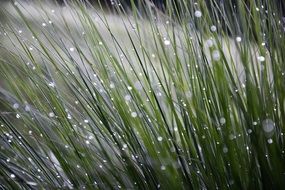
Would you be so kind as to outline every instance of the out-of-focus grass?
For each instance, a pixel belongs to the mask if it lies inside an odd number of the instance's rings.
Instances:
[[[0,74],[1,80],[0,111],[0,165],[0,187],[8,189],[68,188],[129,189],[203,189],[226,188],[237,189],[267,188],[281,189],[284,185],[284,115],[285,106],[284,75],[284,31],[280,21],[281,17],[274,2],[264,4],[258,0],[247,2],[240,0],[237,5],[230,4],[235,11],[230,16],[216,0],[211,1],[211,17],[204,1],[195,2],[191,0],[172,4],[170,0],[165,13],[157,12],[148,0],[144,5],[144,18],[140,17],[134,6],[131,13],[126,14],[120,5],[113,4],[118,13],[115,17],[76,1],[70,3],[64,8],[45,6],[41,3],[31,5],[18,3],[9,9],[15,12],[1,10],[7,17],[7,21],[1,23],[1,41]],[[227,25],[233,36],[228,36],[221,28]]]

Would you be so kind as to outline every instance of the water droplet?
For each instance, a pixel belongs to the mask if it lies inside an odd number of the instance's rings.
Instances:
[[[264,62],[265,61],[265,57],[263,56],[258,56],[257,58],[259,62]]]
[[[68,49],[72,52],[76,51],[75,50],[75,48],[71,47]]]
[[[239,42],[243,41],[242,40],[242,38],[238,36],[237,38],[236,36],[236,41]]]
[[[53,82],[51,82],[47,85],[50,87],[54,88],[55,87],[55,83]]]
[[[16,176],[13,174],[10,175],[11,178],[15,178]]]
[[[212,39],[208,39],[207,41],[206,39],[206,47],[210,47],[208,48],[213,47],[214,43]]]
[[[127,148],[127,144],[123,144],[123,148],[127,149],[125,148]]]
[[[47,115],[51,118],[52,118],[56,115],[52,112],[51,112]]]
[[[115,84],[114,83],[110,83],[110,85],[109,85],[111,89],[114,89],[115,88]]]
[[[19,119],[20,117],[20,115],[18,114],[16,114],[16,118]]]
[[[46,23],[42,23],[42,26],[45,27],[46,25]]]
[[[273,142],[273,140],[271,138],[266,141],[270,144],[274,143]]]
[[[84,142],[88,145],[91,143],[89,142],[91,141],[87,140]]]
[[[160,136],[158,137],[157,138],[158,141],[162,141],[164,139]]]
[[[223,153],[228,153],[228,148],[227,147],[223,147]]]
[[[123,98],[127,101],[130,101],[131,100],[131,96],[129,95],[127,95]]]
[[[18,103],[14,103],[13,106],[14,109],[18,109],[19,108],[19,104]]]
[[[165,39],[164,42],[165,45],[167,46],[171,44],[170,40]]]
[[[137,117],[137,113],[136,112],[132,112],[131,115],[134,119],[135,118]]]
[[[90,120],[86,119],[85,118],[84,123],[89,123],[89,121]]]
[[[223,117],[221,117],[220,120],[219,120],[221,125],[224,125],[226,123],[226,119]]]
[[[213,60],[218,61],[220,58],[220,52],[218,50],[214,50],[212,53]]]
[[[162,170],[166,170],[166,167],[163,165],[161,165],[160,169]]]
[[[196,10],[194,14],[195,16],[195,17],[199,18],[202,17],[202,12],[198,10]]]
[[[217,28],[215,25],[212,25],[210,28],[211,31],[214,32],[218,29]]]
[[[263,129],[265,133],[270,133],[274,131],[275,127],[275,123],[270,119],[267,119],[262,122]]]

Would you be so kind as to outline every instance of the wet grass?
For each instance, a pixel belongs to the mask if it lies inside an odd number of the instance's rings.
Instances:
[[[285,35],[277,5],[272,1],[265,3],[260,0],[240,1],[235,5],[228,3],[233,12],[224,11],[223,6],[214,0],[210,6],[201,1],[191,1],[180,1],[176,4],[169,2],[165,14],[155,9],[148,0],[142,7],[144,14],[138,13],[133,3],[132,11],[125,12],[118,4],[113,5],[117,12],[115,17],[99,10],[75,1],[64,8],[52,8],[39,3],[34,15],[24,8],[28,5],[19,3],[13,6],[14,14],[1,9],[2,14],[7,15],[7,21],[1,23],[0,90],[0,147],[0,187],[6,189],[73,188],[106,189],[281,189],[285,184],[284,135],[285,113],[285,64]]]

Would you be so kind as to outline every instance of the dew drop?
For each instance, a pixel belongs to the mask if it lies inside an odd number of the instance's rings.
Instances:
[[[157,140],[161,142],[163,139],[160,135],[158,138],[157,136]]]
[[[20,108],[19,107],[19,105],[20,104],[17,103],[13,104],[13,108],[16,109]]]
[[[275,123],[270,119],[267,119],[262,122],[263,129],[265,133],[270,133],[274,131],[275,127]]]
[[[161,165],[160,169],[162,170],[166,170],[166,167],[163,165]]]
[[[71,47],[68,49],[72,52],[76,51],[75,50],[75,48]]]
[[[239,42],[243,41],[242,40],[242,38],[238,36],[237,38],[236,36],[236,41]]]
[[[131,115],[134,119],[135,118],[137,117],[137,113],[136,112],[132,112]]]
[[[114,83],[110,83],[110,85],[109,85],[111,89],[114,89],[115,88],[115,84]]]
[[[199,18],[202,17],[202,12],[198,10],[196,10],[194,14],[195,16],[195,17]]]
[[[257,58],[259,62],[264,62],[265,61],[265,57],[263,56],[258,56]]]
[[[15,178],[16,176],[13,174],[10,175],[11,178]]]
[[[165,45],[168,46],[171,44],[170,40],[165,39],[164,42]]]
[[[274,143],[273,142],[273,140],[271,138],[266,141],[270,144]]]
[[[212,32],[216,32],[217,28],[215,25],[212,25],[210,28],[210,29]]]
[[[18,114],[16,114],[16,118],[19,119],[20,117],[20,115]]]
[[[221,125],[224,125],[226,123],[226,119],[223,117],[221,117],[219,121]]]
[[[129,95],[127,95],[123,98],[127,101],[130,101],[131,100],[131,96]]]
[[[56,115],[52,112],[51,112],[47,115],[51,118],[52,118]]]
[[[213,60],[218,61],[220,58],[220,54],[218,50],[214,50],[212,53]]]
[[[228,153],[228,148],[227,147],[223,147],[223,153]]]

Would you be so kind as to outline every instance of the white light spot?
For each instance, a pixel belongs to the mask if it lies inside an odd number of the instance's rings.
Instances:
[[[127,101],[130,101],[131,100],[131,96],[129,95],[127,95],[123,98]]]
[[[16,118],[19,119],[20,117],[20,115],[18,114],[16,114]]]
[[[196,10],[194,14],[195,16],[195,17],[199,18],[202,17],[202,12],[198,10]]]
[[[158,138],[157,136],[157,140],[161,142],[163,139],[160,135]]]
[[[226,119],[223,117],[221,117],[220,120],[219,120],[221,125],[224,125],[226,123]]]
[[[54,88],[55,87],[55,83],[53,82],[51,82],[47,85],[50,87]]]
[[[110,83],[110,85],[109,85],[111,89],[114,89],[115,87],[114,83]]]
[[[212,53],[212,56],[214,61],[218,61],[220,58],[220,52],[218,50],[214,50]]]
[[[212,25],[210,28],[210,29],[212,32],[216,32],[217,28],[215,25]]]
[[[52,118],[56,115],[52,112],[51,112],[47,115],[51,118]]]
[[[263,56],[258,56],[257,58],[259,62],[264,62],[265,61],[265,57]]]
[[[132,112],[131,115],[134,119],[135,118],[137,117],[137,113],[136,112]]]
[[[270,144],[274,143],[273,142],[273,140],[271,138],[266,141]]]
[[[76,51],[75,50],[75,48],[71,47],[68,49],[72,52]]]
[[[167,46],[171,44],[170,40],[165,39],[164,42],[165,45]]]
[[[127,149],[125,148],[127,148],[127,144],[123,144],[123,148]]]
[[[45,27],[46,25],[46,23],[42,23],[42,26]]]
[[[20,104],[17,103],[13,104],[13,108],[16,109],[20,108],[19,107],[19,105]]]
[[[91,143],[89,142],[91,141],[87,140],[84,142],[88,145]]]
[[[161,167],[161,170],[166,170],[166,167],[163,165],[161,165],[160,169]]]
[[[208,39],[206,42],[206,47],[213,47],[214,43],[212,39]]]
[[[25,108],[26,113],[27,112],[31,111],[31,109],[29,105],[26,105]]]
[[[270,133],[274,131],[275,127],[275,123],[270,119],[267,119],[262,122],[263,129],[265,133]]]
[[[89,121],[90,120],[86,119],[85,118],[84,123],[89,123]]]
[[[236,36],[236,41],[239,42],[243,41],[242,40],[242,38],[238,36],[237,38]]]

